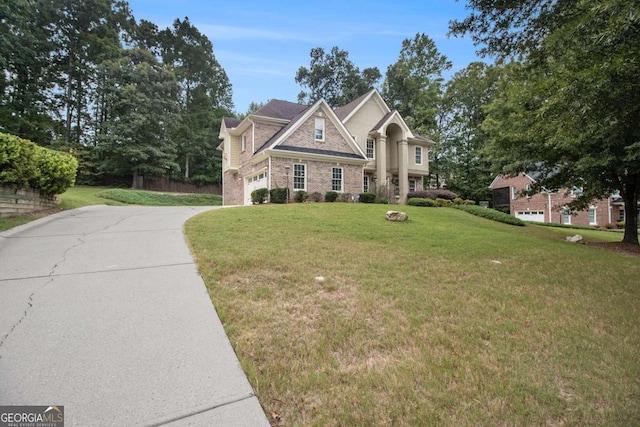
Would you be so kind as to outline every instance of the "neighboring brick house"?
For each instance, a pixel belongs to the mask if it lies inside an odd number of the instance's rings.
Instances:
[[[309,106],[274,99],[242,120],[223,118],[219,136],[223,140],[218,148],[223,154],[223,205],[251,204],[251,191],[260,188],[289,188],[292,196],[295,191],[318,192],[323,195],[329,190],[355,195],[364,191],[374,192],[384,187],[395,194],[399,202],[404,202],[407,192],[422,189],[423,176],[428,175],[428,151],[433,143],[427,139],[413,134],[397,111],[391,111],[376,90],[371,90],[348,105],[332,110],[323,99]]]
[[[567,207],[578,195],[579,189],[561,189],[555,192],[542,191],[531,195],[525,194],[534,185],[538,177],[536,173],[522,173],[513,177],[497,176],[489,186],[493,191],[494,207],[509,207],[511,216],[527,221],[567,224],[586,226],[602,226],[606,224],[624,221],[624,203],[620,196],[614,195],[606,199],[599,199],[593,200],[588,209],[570,213]]]

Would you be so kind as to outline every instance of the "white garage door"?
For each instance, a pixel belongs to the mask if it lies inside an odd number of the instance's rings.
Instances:
[[[258,175],[245,179],[245,205],[252,205],[251,197],[251,193],[255,190],[261,188],[267,188],[267,176],[266,171]]]
[[[545,222],[545,218],[544,211],[519,211],[521,212],[516,212],[516,218],[518,218],[524,221],[539,222]]]

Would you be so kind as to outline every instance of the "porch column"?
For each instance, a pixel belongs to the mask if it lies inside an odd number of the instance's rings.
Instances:
[[[376,191],[383,186],[387,185],[387,174],[386,151],[386,136],[382,135],[378,137],[376,144],[376,156],[377,163],[376,168],[377,170],[376,175]]]
[[[409,156],[408,153],[408,144],[407,140],[400,140],[398,143],[399,183],[399,202],[402,204],[406,203],[406,197],[409,188],[408,169]]]

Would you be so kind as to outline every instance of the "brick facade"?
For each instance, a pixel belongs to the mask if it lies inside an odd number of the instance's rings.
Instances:
[[[569,189],[564,189],[551,193],[538,193],[528,196],[522,193],[535,182],[527,175],[522,173],[517,176],[509,178],[499,176],[492,184],[491,189],[509,188],[509,204],[510,214],[524,219],[528,216],[534,217],[535,213],[543,213],[544,222],[588,226],[605,226],[606,224],[618,222],[621,218],[620,210],[624,211],[624,206],[611,198],[593,200],[590,204],[589,209],[574,212],[568,214],[565,207],[576,198]]]

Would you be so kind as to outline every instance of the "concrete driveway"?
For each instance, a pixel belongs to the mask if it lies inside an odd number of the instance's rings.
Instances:
[[[186,219],[209,208],[169,207],[122,207],[92,206],[54,215],[0,234],[0,405],[64,405],[65,426],[269,426],[268,421],[242,370],[214,309],[184,239],[182,226]]]

